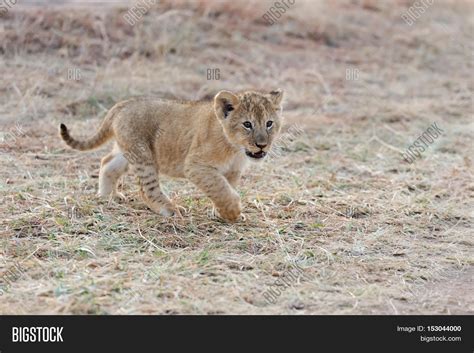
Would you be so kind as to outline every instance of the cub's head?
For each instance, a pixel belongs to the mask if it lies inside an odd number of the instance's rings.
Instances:
[[[237,94],[227,91],[222,91],[217,94],[214,99],[214,109],[217,117],[220,122],[227,137],[230,142],[242,148],[250,159],[259,160],[266,156],[273,142],[280,131],[283,119],[281,115],[282,108],[281,103],[283,96],[283,91],[279,89],[266,94],[249,91]]]

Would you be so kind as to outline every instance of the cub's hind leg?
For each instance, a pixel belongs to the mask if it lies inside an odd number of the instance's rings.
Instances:
[[[159,180],[159,170],[158,166],[155,162],[154,156],[151,150],[148,146],[140,145],[140,153],[133,153],[134,158],[129,159],[132,169],[132,170],[138,179],[142,198],[149,208],[155,212],[163,216],[168,217],[180,214],[179,210],[161,190]]]
[[[159,214],[166,217],[170,217],[176,215],[180,216],[180,213],[178,209],[162,191],[160,187],[158,169],[151,160],[149,163],[145,163],[133,165],[133,169],[139,181],[140,187],[140,193],[144,201],[150,209]]]
[[[122,153],[118,148],[114,148],[114,150],[108,155],[102,159],[100,171],[99,176],[99,196],[106,198],[111,197],[117,197],[121,199],[125,198],[121,193],[117,192],[117,183],[120,177],[127,171],[129,163]]]

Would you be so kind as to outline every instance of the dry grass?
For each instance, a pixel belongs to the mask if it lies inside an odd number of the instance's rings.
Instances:
[[[19,262],[23,272],[13,280],[0,301],[1,314],[51,313],[100,314],[128,313],[259,314],[279,313],[341,314],[474,313],[472,216],[474,188],[472,162],[473,114],[473,6],[467,2],[437,2],[410,28],[399,17],[407,7],[404,2],[338,1],[299,1],[274,27],[267,26],[259,19],[268,4],[198,1],[191,5],[185,1],[154,6],[137,26],[130,27],[121,19],[128,6],[104,8],[60,6],[48,9],[16,6],[0,24],[0,93],[0,116],[4,141],[0,157],[1,267],[3,273]],[[241,186],[247,221],[229,225],[209,217],[211,202],[186,181],[164,180],[165,190],[188,211],[184,220],[165,220],[151,213],[138,198],[133,177],[125,176],[121,187],[130,200],[120,204],[100,201],[95,196],[100,158],[109,147],[85,154],[66,149],[55,133],[59,122],[67,122],[76,134],[90,134],[113,103],[133,95],[148,94],[189,99],[208,98],[221,89],[239,89],[251,87],[258,89],[285,88],[287,128],[298,123],[306,132],[293,138],[280,155],[248,171]],[[446,132],[412,165],[403,162],[399,154],[435,120]],[[291,266],[292,260],[304,267],[306,276],[284,291],[275,304],[265,303],[262,293]],[[221,81],[206,81],[207,68],[220,68]],[[81,80],[67,80],[68,69],[80,68]],[[359,80],[345,80],[348,67],[359,70]],[[24,132],[11,137],[17,123]]]

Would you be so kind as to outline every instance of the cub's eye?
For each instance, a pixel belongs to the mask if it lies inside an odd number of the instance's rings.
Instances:
[[[273,121],[267,121],[266,123],[266,127],[269,128],[273,126]]]
[[[252,123],[248,121],[245,121],[243,124],[243,126],[247,129],[251,129],[252,127]]]

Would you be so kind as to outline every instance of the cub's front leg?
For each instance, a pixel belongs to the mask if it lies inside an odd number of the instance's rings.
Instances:
[[[212,200],[221,218],[233,222],[239,219],[241,212],[241,207],[240,198],[236,191],[232,187],[224,176],[215,168],[211,166],[202,165],[194,163],[187,163],[185,170],[186,177],[192,182]]]
[[[238,185],[241,179],[241,170],[236,169],[232,169],[225,174],[224,175],[227,180],[231,186],[235,189]]]

